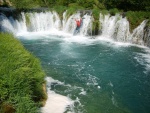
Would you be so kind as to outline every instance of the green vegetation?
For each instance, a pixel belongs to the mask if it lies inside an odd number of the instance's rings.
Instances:
[[[150,22],[150,12],[134,11],[128,11],[126,14],[127,17],[129,21],[130,25],[131,31],[139,25],[140,25],[142,21],[148,19]]]
[[[30,21],[30,17],[29,13],[26,13],[25,16],[26,21],[26,25],[29,26],[31,25]]]
[[[13,3],[11,4],[18,9],[23,9],[34,8],[38,7],[45,6],[45,4],[43,0],[33,0],[35,1],[31,0],[9,0]]]
[[[45,84],[44,78],[46,74],[42,71],[41,66],[39,60],[29,53],[21,44],[21,43],[10,34],[8,34],[0,33],[0,83],[0,113],[37,113],[38,111],[38,107],[36,107],[41,105],[40,103],[46,99],[46,95],[44,91],[43,90],[43,84]]]
[[[66,6],[67,7],[71,4],[77,5],[83,7],[85,8],[83,9],[90,9],[99,8],[101,10],[106,9],[108,10],[116,8],[120,10],[126,11],[125,12],[130,10],[133,11],[150,11],[150,4],[149,0],[141,0],[143,1],[139,0],[43,0],[47,2],[44,3],[47,3],[48,6],[52,7],[56,5],[62,6]]]
[[[67,7],[65,6],[61,6],[57,5],[51,8],[50,9],[50,10],[55,11],[57,12],[61,20],[62,18],[63,20],[63,14],[67,9]]]
[[[99,1],[104,3],[106,8],[109,9],[115,8],[125,11],[130,11],[128,10],[135,11],[150,11],[150,4],[149,0],[99,0]]]
[[[112,9],[111,10],[110,8],[109,13],[114,16],[116,13],[119,13],[119,10],[116,8]]]

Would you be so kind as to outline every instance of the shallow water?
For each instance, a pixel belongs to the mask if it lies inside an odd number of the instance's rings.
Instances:
[[[43,112],[45,113],[60,113],[66,111],[65,113],[73,112],[76,113],[140,113],[150,113],[150,51],[146,48],[136,46],[128,44],[116,43],[112,41],[102,40],[99,38],[92,39],[85,37],[75,36],[77,37],[67,36],[62,36],[46,34],[35,35],[23,35],[18,37],[26,48],[41,60],[43,68],[45,71],[48,77],[51,77],[52,81],[48,83],[48,88],[54,96],[63,95],[62,98],[67,101],[60,101],[64,103],[65,111],[64,109],[59,112],[57,107],[52,111]]]

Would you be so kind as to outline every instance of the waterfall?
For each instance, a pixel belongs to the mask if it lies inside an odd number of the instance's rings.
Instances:
[[[108,15],[104,15],[100,14],[100,19],[99,19],[101,27],[102,32],[102,36],[109,38],[113,37],[113,35],[115,31],[115,27],[117,22],[117,18],[120,17],[118,15],[114,16],[110,16],[108,13]]]
[[[101,29],[100,27],[102,34],[100,34],[104,37],[108,38],[112,38],[118,41],[120,41],[125,42],[129,40],[130,39],[128,39],[130,35],[129,28],[129,23],[126,18],[123,18],[119,15],[118,14],[114,16],[110,16],[108,13],[108,15],[104,15],[100,14],[100,20],[99,18]]]
[[[75,19],[80,19],[80,13],[77,13],[72,15],[67,19],[66,15],[66,11],[63,15],[63,31],[66,32],[73,34],[74,31],[76,27]],[[87,15],[85,15],[81,18],[83,18],[83,24],[81,29],[80,30],[80,35],[85,35],[83,36],[87,35],[89,30],[91,30],[92,26],[92,17],[91,16],[86,14]]]
[[[117,14],[115,16],[105,15],[100,14],[100,19],[99,17],[100,24],[101,36],[106,37],[104,38],[109,38],[113,39],[117,41],[123,42],[127,42],[137,44],[144,45],[143,39],[144,35],[144,29],[146,25],[147,21],[148,20],[144,20],[138,27],[133,30],[133,33],[130,33],[129,20],[128,22],[127,18],[123,18],[121,15]]]
[[[63,16],[63,31],[65,32],[72,33],[73,34],[75,27],[76,29],[75,19],[76,17],[76,19],[80,17],[79,13],[77,14],[71,15],[67,20],[66,11]]]
[[[132,40],[132,43],[141,44],[139,45],[144,45],[143,39],[144,35],[144,27],[146,26],[147,20],[145,20],[135,29],[134,30],[131,36]]]
[[[47,31],[54,28],[56,29],[60,29],[60,25],[61,27],[60,22],[61,22],[57,13],[55,12],[43,12],[39,13],[27,13],[22,16],[28,16],[29,19],[28,22],[29,20],[28,25],[29,23],[28,27],[28,31],[32,31],[36,32],[41,31]]]
[[[45,12],[37,13],[26,13],[22,12],[21,15],[21,19],[19,20],[15,20],[11,17],[7,17],[4,15],[0,15],[0,20],[1,20],[0,24],[2,28],[1,27],[2,31],[12,32],[10,33],[16,34],[22,32],[34,32],[43,31],[47,31],[51,29],[56,29],[60,30],[61,26],[61,21],[57,13],[55,12],[47,12],[43,13]]]
[[[62,21],[59,16],[56,12],[46,11],[48,12],[42,12],[38,13],[36,12],[30,13],[26,13],[22,12],[19,20],[15,19],[12,17],[7,17],[3,14],[0,14],[0,30],[6,32],[10,32],[14,34],[20,33],[23,32],[32,32],[49,31],[53,31],[54,29],[60,31],[68,33],[73,34],[74,31],[76,27],[75,19],[80,19],[80,14],[79,12],[74,14],[69,17],[67,17],[67,11],[63,13],[63,16]],[[129,22],[125,16],[124,19],[121,15],[117,14],[114,16],[109,15],[111,14],[104,15],[100,13],[99,21],[100,25],[99,32],[100,30],[99,36],[105,38],[112,39],[116,41],[133,43],[143,45],[149,45],[149,32],[146,31],[150,31],[150,30],[145,31],[145,27],[147,22],[147,20],[143,21],[138,27],[134,29],[132,33],[130,31]],[[94,20],[92,16],[90,15],[85,14],[84,16],[83,14],[83,24],[79,34],[78,35],[86,36],[92,34],[92,24]],[[148,39],[148,43],[146,42]]]
[[[114,35],[114,38],[118,41],[125,42],[130,41],[129,37],[130,35],[129,27],[129,23],[126,18],[124,18],[120,17],[120,20],[117,21],[116,26],[116,32],[115,30],[116,35]]]
[[[21,19],[18,21],[19,20],[15,20],[11,17],[6,17],[5,15],[1,15],[0,18],[2,20],[1,23],[2,29],[8,32],[11,32],[15,34],[19,32],[35,32],[44,31],[48,31],[52,29],[63,30],[61,31],[67,32],[72,34],[73,33],[75,28],[76,28],[75,18],[78,19],[80,18],[80,14],[78,13],[74,14],[68,18],[67,19],[66,14],[65,12],[63,18],[62,23],[57,13],[55,12],[51,12],[29,13],[23,13],[22,11],[21,15]],[[91,21],[92,21],[91,16],[87,15],[85,15],[82,17],[86,19],[83,19],[83,26],[80,33],[82,35],[86,35],[88,31],[92,26]]]
[[[26,26],[24,22],[25,21],[20,21],[16,20],[12,17],[7,17],[3,14],[1,14],[0,17],[0,26],[2,31],[10,32],[14,34],[16,34],[18,32],[26,31]]]

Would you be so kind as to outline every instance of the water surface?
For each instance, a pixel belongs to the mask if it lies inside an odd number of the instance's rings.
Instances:
[[[26,48],[41,60],[42,66],[48,76],[55,80],[50,84],[49,88],[56,93],[65,96],[73,101],[72,105],[68,106],[65,113],[69,112],[82,113],[150,113],[150,51],[146,48],[137,47],[137,46],[121,44],[97,39],[92,39],[81,37],[68,37],[64,36],[50,35],[46,34],[46,35],[19,36],[19,38],[25,47]],[[53,112],[58,113],[56,108],[56,111]]]

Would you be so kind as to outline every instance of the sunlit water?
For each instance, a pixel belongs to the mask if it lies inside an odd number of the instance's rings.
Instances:
[[[18,37],[26,48],[41,60],[43,68],[45,71],[47,76],[47,89],[49,97],[47,103],[45,107],[40,110],[44,113],[84,113],[150,113],[150,52],[147,48],[139,47],[134,45],[118,43],[112,42],[114,41],[103,40],[99,37],[92,39],[85,37],[65,35],[60,35],[40,34],[35,34],[26,34],[18,36]]]

